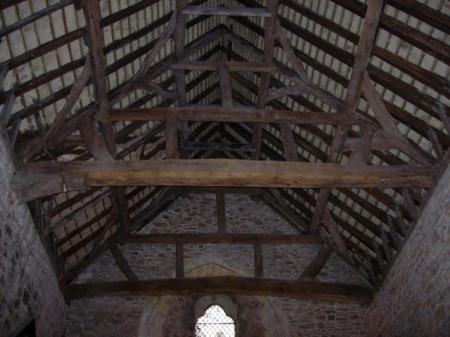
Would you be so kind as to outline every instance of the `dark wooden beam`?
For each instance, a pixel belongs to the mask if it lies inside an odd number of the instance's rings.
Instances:
[[[345,100],[342,112],[347,117],[354,115],[357,110],[361,95],[364,79],[367,69],[378,29],[378,25],[383,11],[384,0],[369,0],[367,11],[362,28],[361,36],[354,61],[351,78],[348,86]],[[336,131],[330,150],[327,162],[337,162],[338,156],[341,152],[350,128],[349,126],[339,126]],[[325,189],[320,191],[317,201],[311,225],[311,229],[313,232],[317,231],[318,227],[321,222],[331,190]]]
[[[420,148],[416,145],[411,143],[402,135],[398,129],[396,121],[391,115],[386,107],[382,98],[375,88],[371,81],[369,74],[366,72],[364,75],[362,87],[362,91],[366,99],[375,115],[375,117],[384,130],[392,136],[390,137],[385,137],[391,139],[396,138],[398,144],[406,154],[421,164],[428,164],[433,163],[431,159],[424,151],[420,151]]]
[[[274,55],[276,32],[276,23],[278,12],[278,0],[268,0],[266,3],[267,10],[270,12],[271,16],[264,19],[264,62],[269,63],[273,63]],[[264,109],[266,102],[266,98],[269,92],[272,74],[270,73],[263,73],[261,76],[261,80],[259,84],[256,105],[258,109]],[[252,159],[259,159],[262,140],[262,125],[258,123],[253,126],[252,144],[256,151],[251,156]]]
[[[1,64],[0,67],[0,92],[3,92],[4,88],[4,83],[7,75],[9,71],[9,68],[7,64]]]
[[[59,136],[57,132],[60,128],[62,128],[67,115],[69,115],[80,96],[82,92],[88,83],[92,76],[92,71],[91,62],[90,58],[87,58],[85,64],[81,73],[73,84],[71,88],[70,93],[67,97],[63,108],[59,111],[52,124],[45,136],[45,141],[50,138]]]
[[[239,61],[181,61],[171,65],[171,69],[178,70],[217,71],[221,67],[226,67],[229,71],[238,72],[273,72],[277,71],[277,67],[270,63]]]
[[[363,25],[360,39],[354,61],[351,77],[347,91],[343,113],[349,116],[353,114],[357,109],[361,94],[364,77],[366,73],[378,29],[378,25],[383,11],[384,0],[369,0],[366,14]]]
[[[262,193],[261,194],[262,199],[276,212],[282,216],[292,227],[300,233],[304,233],[309,231],[309,220],[307,220],[296,212],[291,208],[283,203],[280,197],[280,192],[275,189],[261,189]]]
[[[195,160],[175,160],[167,160],[71,162],[40,162],[24,164],[14,178],[13,183],[19,196],[24,200],[31,200],[30,197],[42,196],[64,191],[84,189],[91,186],[139,186],[143,185],[158,186],[215,186],[238,187],[322,188],[429,188],[433,182],[434,167],[396,166],[367,166],[349,167],[344,165],[297,162],[256,161],[244,160],[217,159]]]
[[[323,223],[325,227],[329,233],[332,240],[336,246],[337,250],[342,256],[346,256],[347,258],[351,258],[347,245],[344,238],[343,238],[341,233],[338,230],[338,226],[332,215],[328,209],[324,209],[323,219]]]
[[[264,273],[263,253],[262,247],[258,242],[253,245],[254,263],[255,277],[258,278],[262,278]]]
[[[28,25],[46,16],[50,15],[54,12],[60,10],[74,2],[74,0],[60,0],[59,2],[52,4],[48,5],[42,9],[37,11],[13,23],[3,27],[0,30],[0,39],[2,39],[13,32],[23,28]],[[19,1],[15,1],[15,3],[19,3],[22,1],[20,0]]]
[[[438,116],[441,110],[445,113],[447,109],[438,106],[438,102],[429,96],[424,95],[412,86],[395,78],[388,73],[370,65],[368,68],[373,80],[381,85],[385,88],[392,91],[433,116]],[[292,22],[284,18],[280,18],[284,27],[288,28],[291,33],[304,39],[348,66],[352,66],[354,57],[351,53],[339,48],[304,29]],[[412,115],[406,111],[389,102],[385,101],[385,105],[393,116],[398,120],[423,136],[427,138],[427,131],[429,127],[426,122]],[[344,87],[348,87],[348,80],[329,67],[324,65],[300,50],[295,49],[295,53],[307,64],[326,76],[331,80]],[[245,18],[237,18],[239,23],[252,30],[260,36],[263,36],[264,32],[258,25],[255,25]],[[249,42],[244,40],[247,44],[245,46],[247,51],[256,57],[261,56],[261,51]],[[434,128],[441,143],[448,147],[450,138],[438,129]],[[297,102],[301,101],[303,105],[308,106],[312,104],[300,96],[292,97]],[[447,80],[441,77],[439,88],[443,88],[449,84]],[[321,96],[316,92],[309,92],[317,97]],[[423,76],[428,79],[433,78],[427,74]],[[405,71],[400,65],[394,65]],[[430,105],[434,105],[433,109],[429,109]],[[450,89],[447,94],[450,98]],[[416,74],[410,76],[417,78]],[[289,1],[290,7],[293,4]],[[409,94],[407,98],[405,94]]]
[[[66,294],[69,299],[89,298],[109,295],[156,296],[170,295],[189,296],[200,294],[211,294],[230,293],[238,295],[286,297],[313,301],[369,304],[372,294],[371,289],[355,285],[302,281],[290,281],[270,279],[260,279],[222,276],[224,277],[195,278],[167,279],[131,282],[127,281],[81,284],[68,286]]]
[[[266,110],[247,107],[243,107],[225,108],[218,105],[190,105],[185,107],[179,108],[167,107],[169,108],[157,108],[147,109],[143,108],[135,109],[129,109],[111,110],[109,114],[96,116],[97,120],[106,121],[161,121],[171,117],[181,121],[212,122],[258,123],[278,123],[283,120],[296,124],[323,124],[340,125],[363,124],[370,122],[358,115],[347,118],[341,114],[335,113],[301,111],[279,110]]]
[[[134,77],[135,79],[145,75],[149,70],[152,64],[155,60],[155,58],[161,50],[167,43],[175,31],[176,26],[177,22],[177,16],[174,12],[171,17],[167,26],[162,33],[150,51],[146,56],[139,70]]]
[[[260,8],[238,7],[234,7],[212,6],[188,6],[183,9],[183,14],[188,15],[207,15],[234,16],[257,17],[270,17],[273,15],[265,8]]]
[[[433,27],[439,29],[448,34],[450,34],[450,27],[447,15],[442,11],[433,8],[429,6],[419,2],[415,0],[386,0],[387,4],[388,4],[401,10],[408,14],[413,16]]]
[[[131,225],[130,217],[128,207],[128,202],[126,188],[124,187],[112,187],[112,194],[114,206],[119,212],[119,220],[124,233],[129,233]]]
[[[332,253],[332,249],[330,247],[323,245],[317,254],[308,266],[305,268],[300,277],[300,279],[307,280],[314,280],[323,268],[327,262]]]
[[[6,100],[3,105],[2,109],[0,112],[0,126],[6,128],[10,120],[11,116],[13,112],[14,105],[16,98],[14,94],[14,92],[10,92]]]
[[[258,196],[261,192],[259,188],[255,188],[233,187],[198,187],[192,186],[194,187],[177,187],[173,188],[180,194],[193,193],[216,193],[219,189],[219,192],[227,194],[241,194],[253,196]]]
[[[183,278],[184,276],[184,248],[183,244],[178,242],[177,244],[176,242],[176,278],[179,279]]]
[[[178,152],[178,135],[177,120],[173,118],[168,118],[165,123],[166,127],[166,154],[167,158],[172,159],[177,158]]]
[[[129,266],[124,256],[116,244],[111,244],[110,246],[110,250],[117,265],[122,272],[129,281],[138,281],[138,278],[131,268]]]
[[[293,131],[291,127],[291,123],[285,120],[280,121],[281,136],[283,144],[284,155],[287,161],[297,161],[298,159],[298,152],[293,135]]]
[[[375,207],[348,189],[341,189],[341,192],[355,202],[359,204],[377,218],[386,223],[386,214],[376,207]],[[295,135],[297,145],[315,156],[322,161],[327,161],[327,156],[323,151],[316,147],[311,145],[306,138],[301,137],[301,135]],[[375,189],[370,189],[366,191],[377,200],[387,207],[392,209],[394,208],[394,204],[389,196],[383,192]],[[308,129],[311,133],[320,138],[328,144],[331,143],[330,137],[324,137],[324,135],[316,126],[304,126],[303,128]],[[245,80],[242,76],[236,76],[236,79],[246,88],[256,94],[256,86],[250,82]],[[264,137],[270,138],[271,143],[278,148],[279,151],[282,151],[282,144],[277,137],[274,136],[267,132]],[[387,163],[393,165],[398,165],[397,158],[388,157],[381,153],[376,154]],[[271,153],[270,158],[277,160],[283,160],[283,158],[275,154],[269,147],[265,147],[265,153]],[[286,109],[287,107],[279,102],[277,102],[271,106],[276,109]],[[235,92],[236,99],[240,99],[240,103],[247,104],[249,103]],[[233,128],[243,131],[243,127],[237,124],[233,124]],[[293,98],[297,103],[302,104],[305,102],[298,97]],[[333,203],[339,203],[339,198],[334,198]],[[313,200],[309,203],[313,206],[315,205],[315,200]],[[317,108],[316,106],[312,106],[311,109]],[[244,134],[244,139],[248,137]]]
[[[374,55],[389,63],[400,70],[429,86],[438,92],[450,97],[450,85],[443,76],[432,72],[421,67],[390,51],[378,46],[374,46],[373,51]],[[359,40],[359,36],[335,22],[325,17],[318,14],[295,1],[291,0],[282,0],[283,4],[307,18],[314,21],[330,31],[332,31],[354,44],[357,44]],[[415,0],[395,0],[389,1],[386,2],[409,3],[415,3],[421,5]],[[434,10],[434,18],[440,16],[445,18],[444,14]],[[369,66],[369,69],[373,70],[377,68]],[[299,31],[298,35],[302,36],[303,34]],[[409,8],[410,4],[404,6]],[[432,7],[424,6],[430,9]]]
[[[91,105],[77,112],[78,114],[66,122],[58,137],[49,137],[48,142],[56,144],[60,143],[69,135],[76,131],[81,124],[96,113],[95,107]],[[218,38],[223,34],[224,28],[219,27],[214,29],[190,43],[186,49],[186,56],[190,55],[207,45]],[[19,154],[18,156],[28,160],[34,155],[42,151],[45,147],[44,136],[37,136],[27,143],[22,145],[18,150]],[[29,112],[17,113],[22,117],[30,115],[69,94],[71,87],[61,90],[65,92],[52,95],[44,104],[39,104],[38,106],[32,105]],[[110,99],[112,104],[119,102],[124,97],[132,91],[135,90],[135,86],[128,84],[121,86],[110,93]],[[159,75],[167,70],[171,62],[175,61],[175,57],[171,55],[153,67],[150,71]],[[108,74],[130,62],[134,59],[128,56],[138,57],[147,52],[147,47],[143,51],[139,51],[138,55],[131,55],[126,56],[126,62],[124,62],[125,58],[108,68]]]
[[[185,244],[267,244],[319,244],[323,241],[316,236],[303,234],[295,235],[261,234],[239,234],[217,233],[189,233],[175,234],[139,234],[121,237],[119,242],[130,244],[174,244],[178,243]]]
[[[98,111],[102,113],[107,113],[110,105],[108,94],[108,80],[107,78],[105,56],[103,52],[105,43],[101,22],[100,6],[98,1],[78,0],[80,1],[80,5],[84,12],[86,23],[86,43],[89,49],[89,55],[91,63],[93,84]],[[102,122],[102,128],[101,133],[104,138],[108,150],[114,157],[116,153],[116,145],[114,137],[114,133],[111,122]]]
[[[445,63],[450,65],[450,47],[440,40],[418,30],[401,21],[400,20],[388,15],[383,15],[380,23],[380,27],[393,34],[399,38],[413,45]],[[336,3],[346,9],[362,17],[367,10],[367,5],[364,4],[356,0],[332,0]]]
[[[178,62],[182,61],[185,57],[185,42],[186,20],[186,16],[182,12],[187,4],[187,0],[176,0],[176,26],[174,34],[175,48],[175,53],[176,61]],[[176,84],[177,94],[178,92],[177,101],[178,106],[184,106],[186,103],[186,96],[185,71],[181,69],[175,71]]]

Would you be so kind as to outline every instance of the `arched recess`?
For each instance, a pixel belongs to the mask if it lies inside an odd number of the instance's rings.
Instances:
[[[142,314],[138,331],[138,337],[166,337],[164,329],[164,325],[166,321],[171,319],[169,316],[173,305],[176,301],[177,297],[173,296],[152,297]],[[260,321],[264,330],[257,335],[261,337],[289,337],[287,322],[281,308],[276,307],[269,298],[262,296],[254,296],[250,299],[255,302],[260,316]],[[194,318],[198,318],[196,311],[203,313],[201,310],[206,308],[214,302],[220,305],[235,322],[236,326],[236,337],[243,337],[239,333],[240,328],[239,305],[232,297],[225,295],[205,295],[192,302],[192,330],[196,324]],[[221,275],[230,276],[249,276],[215,264],[206,264],[194,268],[186,273],[184,277],[205,277]],[[180,336],[185,336],[185,334],[180,334]],[[176,334],[171,335],[176,336]]]

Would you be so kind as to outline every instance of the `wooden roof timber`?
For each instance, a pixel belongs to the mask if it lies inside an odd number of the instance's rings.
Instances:
[[[308,233],[310,228],[310,220],[312,217],[312,213],[307,206],[307,204],[311,204],[314,208],[315,204],[314,197],[308,194],[307,190],[303,189],[289,189],[290,193],[301,199],[298,200],[292,196],[285,190],[281,189],[276,199],[276,204],[274,209],[282,215],[286,219],[294,224],[300,224]],[[362,250],[356,245],[354,240],[344,237],[344,239],[352,252],[363,256],[370,261],[371,257],[367,255],[367,252]],[[337,253],[345,261],[358,272],[366,277],[366,271],[362,272],[360,267],[355,264],[355,259],[351,260],[348,259],[348,254],[342,256],[338,251]],[[264,152],[268,158],[281,159],[279,154],[263,143]],[[362,236],[358,232],[354,232],[352,226],[348,226],[344,228],[350,229],[353,237],[360,241],[366,242]],[[267,193],[263,193],[263,199],[272,207],[273,198],[269,199],[266,198]],[[339,221],[339,225],[346,225],[345,222]],[[281,205],[282,209],[278,209]],[[331,241],[330,245],[334,245]],[[237,124],[232,127],[235,128]]]
[[[299,135],[295,135],[296,142],[298,147],[322,161],[326,161],[326,153],[318,147],[309,143],[307,140]],[[387,206],[387,207],[392,208],[393,202],[388,202],[383,198],[379,197],[375,190],[369,190],[368,193],[373,196],[377,200]],[[252,92],[256,93],[256,86],[250,82],[246,81],[240,81],[244,79],[240,77],[236,77],[246,88]],[[277,147],[282,144],[277,144],[277,138],[269,133],[266,133],[265,138],[270,140],[273,145]],[[320,137],[321,136],[320,129],[313,125],[311,125],[307,130],[312,132],[315,136]],[[391,162],[390,157],[385,157],[385,154],[380,154],[380,158],[381,158],[389,164],[398,165],[398,163]],[[274,102],[273,106],[274,108],[285,109],[288,107],[278,102]],[[353,193],[348,189],[348,193],[352,196],[351,199],[353,199]],[[326,144],[331,144],[331,139],[329,140],[325,140]],[[307,128],[308,126],[304,124],[303,128]],[[248,103],[247,101],[243,101],[244,104]],[[299,101],[300,105],[303,101]],[[299,98],[294,98],[295,100]],[[237,96],[237,93],[234,94]]]
[[[372,146],[373,150],[383,150],[387,146],[390,148],[399,148],[405,150],[405,148],[390,136],[384,136],[381,140],[376,133],[373,138]],[[331,137],[316,126],[304,124],[303,127],[309,131],[318,138],[322,140],[326,143],[331,143]],[[413,159],[419,163],[424,163],[424,156],[426,156],[425,162],[433,161],[429,154],[427,155],[422,152],[418,158],[417,155],[418,146],[411,143],[413,150],[409,149],[406,153]],[[232,75],[234,79],[252,92],[256,94],[257,90],[257,86],[252,82],[236,73]],[[299,104],[314,111],[320,109],[317,105],[310,102],[301,96],[293,96],[292,99]],[[397,165],[403,162],[396,157],[394,157],[385,152],[376,154],[388,164]],[[278,101],[272,101],[269,105],[276,110],[280,110],[284,111],[289,109],[285,104],[282,104]],[[348,139],[346,144],[348,149],[352,147],[353,139]],[[278,87],[282,83],[274,79],[272,79],[273,84]],[[324,162],[326,159],[325,155],[319,155],[318,158]],[[357,134],[352,131],[350,131],[351,136],[357,136]],[[243,102],[243,104],[249,104],[248,100]],[[357,115],[363,115],[360,111]],[[364,117],[369,118],[369,117],[364,115]],[[234,53],[233,56],[237,56]],[[374,120],[373,123],[377,123]]]
[[[270,279],[234,277],[226,276],[222,277],[192,278],[184,278],[138,281],[125,281],[69,285],[66,295],[69,299],[74,299],[112,295],[152,296],[173,295],[186,295],[228,293],[243,295],[288,297],[315,301],[353,303],[368,304],[371,298],[371,290],[362,286],[319,282],[313,281],[291,281]]]
[[[420,92],[412,86],[405,82],[400,81],[389,73],[381,69],[369,65],[368,70],[370,75],[374,81],[397,94],[401,97],[408,95],[405,99],[415,105],[422,108],[431,115],[441,118],[439,113],[442,109],[439,104],[435,104],[435,100]],[[351,67],[353,63],[354,58],[352,54],[332,44],[320,37],[306,30],[285,18],[280,18],[284,28],[296,36],[300,37],[338,60]],[[386,101],[385,103],[391,113],[395,118],[409,126],[409,127],[423,136],[427,137],[428,126],[422,120],[391,103]],[[297,49],[295,49],[296,54],[307,64],[343,86],[347,88],[348,84],[347,79],[328,66],[320,63],[308,55]],[[264,32],[261,28],[245,18],[234,18],[234,20],[247,27],[257,34],[263,36]],[[447,146],[450,144],[450,138],[439,130],[436,129],[440,142]],[[411,65],[402,60],[400,64],[394,63],[395,66],[404,70],[404,66]],[[447,84],[443,78],[439,80],[446,88]],[[428,78],[435,78],[436,74],[430,73]],[[255,50],[253,45],[249,45],[247,40],[247,45]],[[435,108],[431,108],[434,104]]]
[[[347,90],[342,113],[348,117],[353,116],[358,107],[362,91],[364,80],[364,76],[366,73],[378,29],[378,25],[383,12],[384,0],[369,0],[365,18],[363,23],[361,35],[357,49],[355,59],[352,70],[351,77]],[[342,150],[346,139],[350,130],[350,126],[339,126],[335,133],[328,157],[327,162],[338,162],[338,157]],[[316,232],[320,223],[323,221],[327,204],[331,191],[330,189],[322,189],[319,194],[313,216],[311,227],[312,231]],[[367,162],[363,162],[359,164],[367,164]]]
[[[138,216],[133,219],[133,228],[136,228],[136,224],[141,222],[146,223],[146,221],[150,221],[151,217],[148,216],[148,211],[144,212],[140,212]],[[141,199],[134,203],[129,209],[130,214],[136,209],[142,206],[144,200],[148,202],[149,196],[151,200],[151,194]],[[204,74],[193,80],[193,81],[188,83],[188,89],[193,89],[198,81],[199,78],[203,80],[209,76],[208,74]],[[95,235],[85,238],[89,240],[85,240],[75,247],[70,249],[75,253],[74,249],[80,249],[89,242],[93,239],[95,239]],[[91,220],[86,223],[86,227],[84,224],[81,228],[80,226],[80,231],[87,228],[91,225],[96,223],[100,218],[95,221]],[[76,266],[75,269],[71,269],[68,275],[73,275],[78,274],[81,269]],[[127,127],[119,134],[117,139],[119,140],[119,137],[125,135],[124,131],[131,132],[135,129]],[[204,91],[198,96],[191,102],[194,103],[202,98],[204,94],[208,92],[208,90]],[[197,130],[204,129],[204,123],[197,128],[195,130],[192,134],[193,137],[196,132],[198,134]],[[153,205],[152,203],[151,211],[156,210],[161,209],[157,204]],[[137,199],[131,195],[135,195],[134,191],[128,196],[131,200],[133,197],[135,201]],[[143,124],[140,122],[135,122],[129,125],[134,127],[134,124]],[[88,258],[91,262],[98,254],[94,254],[92,258]],[[126,151],[123,151],[117,155],[119,155],[119,157],[126,153]],[[140,104],[145,103],[145,100],[140,99]],[[104,213],[104,215],[108,215],[108,210],[106,209]],[[80,267],[86,265],[86,263],[80,263]],[[87,196],[84,197],[74,202],[79,202]],[[161,205],[167,206],[166,201]],[[137,188],[136,190],[141,190],[144,188]],[[160,151],[164,149],[164,147],[159,150]],[[73,202],[69,203],[73,205]],[[150,96],[148,95],[143,98]],[[78,230],[74,232],[75,234]]]
[[[24,83],[18,85],[12,89],[17,95],[22,94],[78,68],[82,66],[85,62],[85,57],[81,58],[66,64],[57,69],[53,70]],[[170,15],[158,20],[146,27],[125,38],[113,42],[104,48],[103,52],[105,55],[124,46],[132,40],[138,39],[151,31],[156,29],[161,25],[166,23],[170,17]],[[63,98],[69,94],[71,86],[69,85],[36,104],[24,108],[15,113],[22,118],[30,116]],[[152,41],[149,45],[145,45],[126,55],[116,62],[105,68],[108,75],[133,62],[146,53],[156,43]],[[41,56],[63,45],[83,36],[84,29],[80,29],[79,34],[75,37],[69,36],[55,45],[51,40],[48,46],[44,45],[38,50],[32,50],[24,55],[25,60],[21,64],[32,61],[35,57]],[[148,2],[141,2],[102,20],[102,25],[112,24],[127,14],[131,14],[152,4],[155,0]],[[189,44],[186,50],[190,52],[194,49],[200,48],[202,42],[206,45],[208,40],[210,42],[216,38],[223,32],[224,26],[220,26],[213,29]],[[188,22],[186,27],[191,27],[196,24],[205,20],[205,17],[198,17]],[[163,60],[159,64],[166,64],[175,57],[170,55]],[[0,103],[4,100],[3,95],[0,95]],[[16,57],[10,61],[16,61]]]
[[[81,123],[90,118],[97,112],[93,104],[92,104],[80,110],[74,117],[73,117],[65,122],[64,125],[47,140],[48,143],[57,144],[62,142],[67,136],[76,131]],[[34,155],[44,150],[46,144],[42,135],[38,135],[31,140],[24,144],[21,144],[17,151],[19,157],[29,160]],[[196,52],[202,47],[207,45],[213,40],[218,38],[223,33],[224,29],[222,26],[217,29],[214,29],[192,42],[186,49],[186,54],[188,55]],[[119,102],[123,97],[135,90],[134,84],[130,82],[117,88],[109,93],[109,98],[112,104]],[[167,70],[174,59],[173,55],[170,55],[150,69],[150,72],[158,75]],[[71,88],[69,86],[69,93]]]
[[[432,185],[434,169],[430,167],[398,166],[350,166],[335,164],[327,164],[296,162],[284,162],[233,160],[178,160],[119,161],[59,162],[55,163],[47,162],[32,163],[24,165],[14,179],[17,193],[25,200],[30,197],[42,196],[70,190],[79,190],[95,186],[216,186],[235,187],[322,188],[385,188],[389,187],[418,188],[428,188]]]
[[[178,243],[187,244],[208,244],[206,243],[217,244],[227,243],[236,244],[305,244],[318,244],[322,243],[322,240],[316,236],[309,235],[262,234],[234,234],[221,232],[223,233],[187,233],[179,234],[175,233],[169,234],[153,234],[131,235],[122,237],[118,240],[124,244],[128,243],[149,244],[154,244],[158,243],[163,244],[174,244]]]
[[[440,138],[442,139],[440,140],[448,140],[448,137],[447,139],[445,136]],[[388,103],[390,108],[394,107],[392,105]],[[444,122],[447,120],[443,119],[443,123]],[[238,76],[237,74],[236,76]],[[398,109],[397,110],[398,112]],[[420,129],[419,130],[420,132]],[[350,194],[350,191],[349,192]]]
[[[419,124],[416,117],[412,116],[406,116],[406,112],[402,115],[400,111],[395,109],[389,102],[385,107],[392,113],[394,108],[396,118],[402,121],[406,120],[421,134],[426,136],[435,143],[435,147],[439,148],[439,142],[443,143],[445,148],[448,143],[448,137],[439,130],[430,132],[428,127],[422,129],[422,124],[427,124],[422,121]],[[417,67],[410,67],[411,63],[407,61],[400,64],[398,59],[393,58],[393,55],[387,55],[388,59],[394,62],[394,66],[401,66],[400,69],[409,73],[413,77],[419,80],[423,80],[430,81],[432,88],[436,88],[445,95],[445,85],[440,87],[435,85],[436,74],[429,71],[428,74],[434,76],[427,76],[427,71],[422,70],[418,71]],[[411,90],[410,94],[405,93],[401,94],[414,104],[417,102],[421,107],[425,108],[427,114],[430,110],[433,117],[445,115],[447,111],[436,110],[437,105],[430,105],[430,100],[421,100],[422,95],[414,97],[415,93]],[[426,22],[433,26],[434,24],[430,19],[432,16],[429,7],[422,5],[426,11],[422,13],[416,8],[411,7],[407,7],[399,1],[393,0],[386,0],[386,2],[396,7],[400,8],[408,13],[413,13],[414,16],[419,16],[426,19]],[[280,124],[282,133],[280,149],[282,150],[286,148],[286,144],[291,145],[291,149],[297,150],[294,142],[298,142],[299,137],[298,134],[293,135],[288,132],[289,128],[289,123],[283,123],[285,124]],[[399,92],[399,82],[392,81],[390,82],[388,78],[384,78],[383,71],[375,69],[373,66],[369,70],[370,75],[375,74],[372,79],[381,84],[387,88],[393,88],[396,94]],[[316,121],[320,121],[322,117],[318,115],[311,115],[303,120],[305,129],[310,130],[315,129],[314,135],[319,137],[325,135],[314,125]],[[419,48],[424,46],[429,49],[433,44],[438,45],[435,40],[428,43],[422,39],[424,34],[421,35],[414,33],[409,36],[407,40],[420,47]],[[344,6],[360,15],[364,15],[365,11],[365,7],[356,5],[356,1],[350,1]],[[389,147],[382,148],[386,145],[382,142],[383,138],[382,134],[378,134],[374,136],[373,144],[376,143],[375,148],[383,150],[389,148]],[[390,29],[397,32],[397,34],[401,36],[406,34],[408,30],[407,25],[402,23]],[[350,53],[337,53],[337,59],[345,59],[343,63],[353,64],[353,59]],[[360,149],[359,142],[356,142],[354,138],[350,141],[346,142],[346,149],[352,151]],[[281,0],[280,3],[289,7],[295,9],[293,5],[299,5],[289,0]],[[438,28],[442,29],[442,28],[446,29],[445,24],[442,26],[442,16],[437,16],[438,20],[435,24]],[[340,125],[342,118],[341,116],[333,116],[332,119],[337,118],[330,124]],[[340,34],[343,33],[349,36],[349,40],[353,42],[358,41],[354,36],[349,35],[341,29],[336,33]],[[146,121],[144,117],[135,117],[137,122],[132,124],[134,125],[141,124]],[[318,18],[313,18],[314,21],[325,26],[328,19],[324,18],[320,20],[315,20]],[[231,90],[227,90],[229,98],[226,100],[230,102],[234,99],[234,93],[231,95]],[[339,77],[337,77],[332,74],[332,78],[336,78],[347,87],[347,82]],[[317,154],[321,157],[325,156],[319,147],[319,151],[313,151],[313,153]],[[386,53],[383,54],[379,49],[378,54],[381,58],[386,57]],[[313,149],[315,145],[313,146],[307,146],[304,144],[306,150]],[[396,164],[401,163],[401,160],[394,160],[390,162]],[[395,159],[395,156],[388,154],[386,158]],[[44,77],[40,80],[46,82],[45,79],[50,79],[51,77]],[[283,20],[282,24],[286,27],[286,22],[290,20]],[[242,121],[237,118],[234,120],[238,123],[242,123]],[[441,149],[441,159],[444,154],[444,149]],[[335,205],[337,200],[330,199]],[[114,14],[115,17],[120,20],[119,15]],[[227,122],[231,120],[224,119],[220,121]],[[295,157],[291,154],[288,158],[292,159]],[[307,124],[310,117],[311,119],[311,124]],[[449,121],[444,119],[443,119],[444,124]],[[36,86],[41,82],[35,81]],[[306,39],[311,39],[311,36],[307,36]],[[323,65],[318,65],[320,70]],[[313,67],[317,66],[317,63],[314,63]],[[278,126],[276,126],[274,130],[278,130]],[[338,3],[344,3],[340,1],[335,1]],[[444,56],[438,55],[440,59]],[[410,5],[413,1],[408,1]],[[244,18],[239,18],[243,20],[248,20]],[[56,77],[56,73],[51,75]],[[288,25],[289,29],[293,27]],[[54,97],[63,97],[57,95]],[[129,7],[137,7],[133,5]],[[270,122],[270,118],[266,120]],[[308,59],[308,62],[313,61]],[[417,156],[420,157],[420,152]],[[173,136],[171,140],[175,139]],[[350,189],[348,192],[351,193]]]
[[[96,119],[103,121],[163,121],[169,119],[174,119],[180,121],[207,122],[260,123],[278,123],[282,120],[297,124],[319,124],[342,125],[350,125],[354,124],[365,125],[375,128],[380,128],[377,124],[362,116],[355,115],[350,118],[338,113],[313,112],[303,111],[279,110],[267,110],[248,107],[222,107],[218,105],[203,105],[197,104],[180,108],[166,107],[168,108],[136,109],[124,109],[112,110],[105,114],[96,115]]]
[[[254,8],[240,7],[234,7],[212,6],[186,6],[182,11],[183,14],[188,15],[209,15],[232,16],[260,17],[270,17],[273,15],[265,8],[260,8],[252,7]]]
[[[342,209],[364,226],[365,231],[360,233],[358,229],[348,225],[343,221],[338,220],[340,226],[350,231],[351,235],[357,238],[358,242],[363,242],[369,244],[369,248],[372,249],[373,239],[365,236],[365,232],[368,228],[377,237],[379,228],[374,224],[372,224],[370,219],[364,220],[359,220],[359,214],[354,212],[352,208],[341,202],[339,198],[332,195],[330,199],[336,207]],[[386,212],[379,209],[365,200],[361,205],[361,198],[350,189],[340,189],[345,195],[372,214],[374,208],[378,211],[382,211],[382,216],[378,215],[378,218],[385,223],[389,223],[389,227],[391,227],[391,231],[389,235],[389,240],[393,242],[392,245],[398,250],[398,240],[399,234],[403,236],[404,232],[401,234],[396,233],[396,223],[403,219],[386,219]],[[313,207],[315,206],[315,199],[304,190],[300,189],[293,189],[291,193],[298,195]],[[373,194],[377,190],[370,189],[366,190],[369,195],[373,195],[376,199],[390,207],[393,202],[386,202],[386,199],[390,201],[390,196],[380,193]],[[282,160],[283,158],[275,151],[270,147],[263,144],[264,150],[268,157],[275,160]],[[308,217],[309,209],[305,208],[303,203],[298,203],[296,199],[290,198],[287,202],[302,210],[303,214]],[[271,145],[277,147],[282,146],[281,141],[277,145],[276,137],[267,132],[264,139],[269,139],[274,136],[275,140],[270,141]],[[354,241],[345,239],[353,249],[357,248],[357,252],[362,250],[355,245]],[[243,129],[243,125],[234,124],[229,127],[235,129],[239,127]],[[252,137],[249,131],[247,138]],[[320,150],[316,150],[312,153],[320,152]],[[367,256],[366,252],[363,251],[362,254]],[[377,228],[376,232],[371,228]],[[233,137],[232,141],[236,141]],[[303,145],[299,144],[300,148]],[[283,193],[286,197],[288,195]],[[369,204],[371,207],[367,208]],[[242,103],[246,103],[244,100]]]

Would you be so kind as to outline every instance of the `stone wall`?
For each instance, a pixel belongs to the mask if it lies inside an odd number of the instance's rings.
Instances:
[[[168,297],[152,298],[130,297],[105,297],[93,299],[74,300],[69,310],[66,337],[85,336],[120,336],[184,337],[193,335],[194,319],[193,310],[196,297]],[[232,298],[238,306],[238,336],[278,337],[301,336],[305,337],[328,336],[360,337],[363,318],[366,310],[363,306],[332,303],[316,303],[291,299],[238,296]],[[186,277],[230,275],[252,276],[254,272],[252,245],[201,244],[184,246]],[[143,229],[140,233],[160,233],[213,232],[217,231],[215,196],[211,194],[190,194],[181,197],[167,210]],[[246,196],[226,195],[226,218],[228,232],[238,233],[270,233],[291,234],[297,231],[263,202]],[[120,247],[131,268],[142,279],[175,277],[175,247],[171,245],[126,244]],[[264,274],[268,277],[296,280],[321,247],[316,244],[305,245],[263,246]],[[86,282],[125,279],[115,264],[111,253],[106,253],[80,276],[77,282],[82,283]],[[333,254],[317,279],[324,281],[363,284],[362,280],[343,262]]]
[[[60,337],[63,333],[65,310],[65,304],[47,254],[41,242],[30,215],[26,206],[17,202],[14,193],[10,190],[9,182],[13,173],[13,168],[4,143],[0,134],[0,286],[0,337],[9,337],[18,329],[32,319],[36,319],[37,337]]]
[[[450,337],[450,166],[441,179],[432,197],[428,202],[414,229],[381,288],[370,306],[365,326],[370,330],[368,337],[380,337],[384,336],[395,337]]]

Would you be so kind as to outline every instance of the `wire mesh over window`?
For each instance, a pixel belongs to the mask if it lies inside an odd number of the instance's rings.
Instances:
[[[205,314],[198,319],[195,328],[195,337],[235,337],[235,324],[232,318],[226,315],[225,311],[221,307],[217,305],[211,305],[205,312]]]

